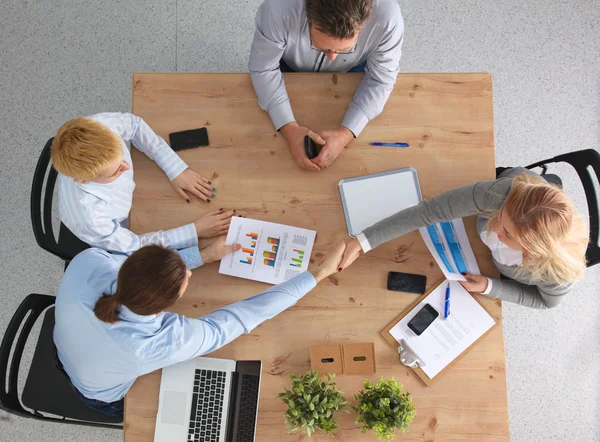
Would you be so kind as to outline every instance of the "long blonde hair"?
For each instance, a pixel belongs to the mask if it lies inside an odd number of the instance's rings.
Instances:
[[[517,274],[522,274],[526,271],[530,272],[532,282],[543,282],[556,284],[563,286],[583,277],[586,266],[585,252],[589,237],[588,229],[564,191],[558,187],[550,184],[540,177],[521,174],[514,178],[511,189],[504,203],[505,215],[510,217],[515,227],[515,240],[523,247],[524,258]],[[499,210],[490,219],[487,229],[488,235],[498,223]]]

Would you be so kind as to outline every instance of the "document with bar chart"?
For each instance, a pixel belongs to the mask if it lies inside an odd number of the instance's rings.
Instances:
[[[455,219],[455,220],[444,222],[419,229],[422,236],[426,244],[445,276],[449,280],[465,280],[461,273],[481,274],[466,232],[462,219]]]
[[[285,281],[307,270],[316,235],[315,231],[269,222],[237,217],[233,217],[226,240],[226,244],[238,243],[242,246],[240,250],[223,258],[220,265],[219,273],[263,282],[277,284]]]

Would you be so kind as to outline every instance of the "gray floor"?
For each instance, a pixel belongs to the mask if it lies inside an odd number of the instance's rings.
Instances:
[[[0,10],[0,171],[0,254],[3,258],[0,321],[1,333],[21,299],[30,292],[55,293],[62,273],[62,263],[39,250],[32,236],[29,218],[29,189],[34,166],[42,145],[64,121],[73,117],[108,110],[129,111],[131,100],[131,73],[135,71],[245,71],[254,22],[252,17],[261,0],[185,0],[30,2],[3,0]],[[597,0],[495,0],[424,0],[402,3],[406,26],[402,71],[489,71],[494,77],[497,165],[521,165],[571,150],[600,147],[600,8]],[[512,442],[600,441],[600,327],[594,318],[600,307],[600,266],[589,271],[586,278],[564,304],[552,311],[538,312],[505,304],[505,331]],[[38,423],[0,412],[0,441],[119,441],[121,433]],[[581,208],[585,206],[576,181],[567,180],[566,187]]]

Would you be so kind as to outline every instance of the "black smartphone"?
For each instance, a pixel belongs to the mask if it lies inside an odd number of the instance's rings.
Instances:
[[[438,311],[430,305],[426,304],[407,324],[410,329],[417,335],[421,335],[433,322],[439,315]]]
[[[319,147],[309,136],[305,136],[304,138],[304,142],[305,150],[306,154],[309,159],[312,159],[318,156],[319,152]]]
[[[207,129],[204,126],[203,128],[188,130],[169,134],[170,147],[175,151],[190,149],[203,146],[208,146],[209,144]]]
[[[420,294],[424,294],[426,289],[426,276],[424,275],[411,274],[398,272],[389,272],[388,277],[387,290]]]

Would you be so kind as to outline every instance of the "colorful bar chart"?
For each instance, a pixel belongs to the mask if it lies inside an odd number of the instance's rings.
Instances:
[[[244,264],[251,265],[253,261],[258,235],[257,233],[250,233],[245,235],[253,240],[251,242],[249,247],[243,247],[241,252],[247,255],[245,259],[239,261]]]
[[[304,251],[299,249],[293,249],[294,254],[289,265],[293,267],[298,267],[299,269],[302,265],[304,257]]]
[[[274,269],[277,256],[280,242],[280,238],[267,237],[267,244],[271,245],[271,251],[265,250],[263,251],[263,255],[264,261],[263,259],[263,264]]]

